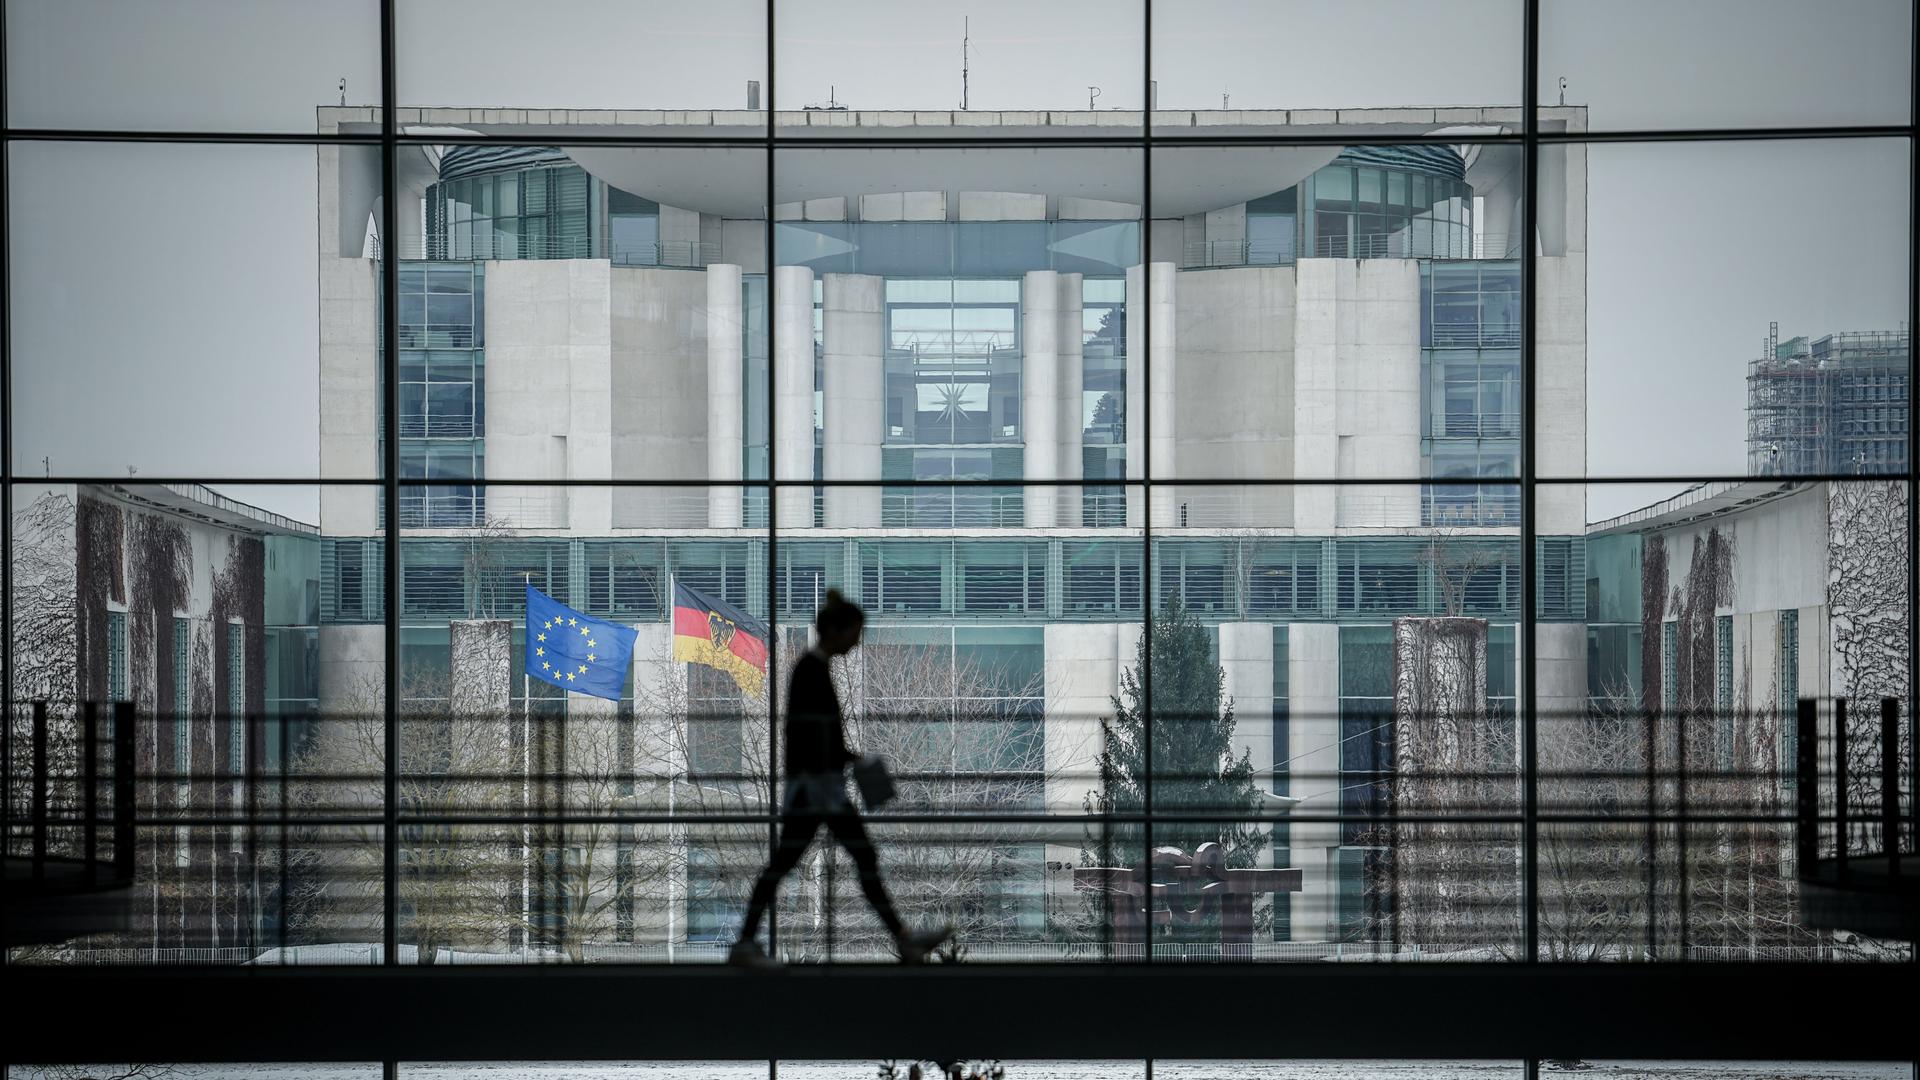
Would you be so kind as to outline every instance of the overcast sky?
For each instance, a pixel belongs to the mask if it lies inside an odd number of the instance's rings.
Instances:
[[[16,143],[10,149],[15,471],[84,474],[307,476],[317,471],[315,169],[310,148]],[[1828,141],[1597,146],[1589,160],[1589,473],[1632,476],[1744,471],[1744,368],[1775,319],[1783,336],[1895,327],[1906,317],[1907,146]],[[376,0],[7,0],[9,120],[16,127],[312,131],[316,105],[379,98]],[[1906,122],[1911,8],[1904,0],[1545,0],[1542,31],[1542,100],[1589,105],[1592,128]],[[1515,104],[1519,101],[1520,0],[1165,0],[1155,5],[1157,102],[1166,108],[1283,107]],[[407,105],[738,109],[765,69],[765,10],[758,2],[400,0],[398,93]],[[781,107],[839,101],[856,108],[953,108],[959,103],[962,15],[970,16],[970,103],[974,109],[1084,108],[1092,85],[1100,108],[1142,107],[1140,8],[1111,0],[971,0],[965,4],[862,0],[785,0],[777,15]],[[243,497],[312,521],[318,498],[309,490],[248,489]],[[1594,519],[1644,504],[1650,490],[1591,488]]]

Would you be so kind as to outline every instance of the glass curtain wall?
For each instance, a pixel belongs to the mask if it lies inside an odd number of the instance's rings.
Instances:
[[[830,592],[867,609],[866,644],[833,666],[851,745],[891,760],[901,793],[867,823],[904,918],[958,929],[956,960],[1056,963],[1910,960],[1912,944],[1820,921],[1800,904],[1799,860],[1908,846],[1911,791],[1873,759],[1882,700],[1911,716],[1911,108],[1911,13],[1896,5],[1771,30],[1859,76],[1787,99],[1773,67],[1647,2],[1618,17],[1679,57],[1646,81],[1617,74],[1633,44],[1585,4],[1488,1],[1459,18],[1398,20],[1340,4],[996,3],[970,13],[984,68],[889,9],[857,33],[800,0],[726,0],[685,10],[567,2],[481,20],[452,0],[364,0],[258,21],[8,3],[4,633],[9,855],[84,853],[85,761],[118,715],[135,727],[130,851],[110,853],[142,897],[124,924],[8,944],[19,963],[710,963],[725,960],[779,818],[786,681]],[[758,940],[792,962],[880,961],[893,954],[845,853],[819,847],[785,881]],[[1857,826],[1799,847],[1794,797],[1819,784]],[[1376,41],[1368,64],[1272,57],[1313,39]],[[1800,701],[1818,701],[1824,775],[1799,773]],[[284,72],[233,64],[239,49],[287,57]],[[167,214],[124,197],[133,176]],[[235,70],[214,94],[193,69]],[[1843,741],[1851,786],[1831,790]]]

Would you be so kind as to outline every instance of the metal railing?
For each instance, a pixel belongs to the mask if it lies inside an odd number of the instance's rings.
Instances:
[[[721,260],[721,244],[708,241],[662,241],[638,243],[605,235],[583,236],[516,236],[430,237],[423,241],[413,241],[401,249],[401,260],[439,262],[589,259],[603,259],[622,266],[652,266],[676,268],[699,268]],[[369,256],[379,259],[383,251],[376,240],[369,249]]]
[[[1182,266],[1187,269],[1295,264],[1300,258],[1490,260],[1517,258],[1521,250],[1518,235],[1493,233],[1464,237],[1459,244],[1434,244],[1430,238],[1400,230],[1392,233],[1322,236],[1303,248],[1292,241],[1253,241],[1242,238],[1194,241],[1184,244]]]
[[[873,817],[894,893],[914,917],[974,918],[967,959],[994,962],[1114,962],[1152,959],[1172,962],[1515,961],[1520,922],[1532,917],[1579,941],[1553,940],[1560,959],[1729,962],[1887,959],[1905,954],[1814,934],[1777,888],[1792,881],[1797,826],[1803,880],[1825,854],[1808,857],[1808,833],[1846,834],[1848,815],[1833,806],[1788,815],[1780,793],[1794,784],[1766,743],[1783,733],[1775,710],[1644,709],[1632,702],[1540,716],[1539,809],[1524,809],[1517,796],[1522,767],[1511,755],[1512,705],[1487,705],[1483,753],[1404,773],[1290,768],[1291,783],[1335,792],[1334,799],[1090,813],[1055,797],[1054,780],[1077,791],[1100,780],[1090,760],[966,771],[951,762],[954,748],[1002,744],[1025,726],[1021,716],[977,707],[959,724],[943,706],[889,717],[909,729],[895,742],[902,803]],[[189,718],[193,769],[165,757],[182,720],[123,710],[116,723],[117,847],[139,871],[141,908],[128,937],[77,936],[32,960],[87,964],[381,964],[382,848],[398,846],[403,890],[466,906],[451,938],[433,913],[404,914],[396,963],[712,962],[718,947],[683,920],[697,908],[728,923],[766,852],[772,777],[749,754],[690,783],[685,763],[611,754],[603,740],[635,730],[573,721],[559,702],[510,698],[507,680],[478,677],[502,699],[446,712],[444,687],[433,700],[404,699],[392,751],[381,748],[377,713]],[[1137,862],[1145,822],[1163,839],[1220,819],[1262,829],[1288,825],[1291,848],[1359,845],[1395,857],[1351,881],[1373,895],[1407,900],[1368,916],[1323,881],[1316,925],[1293,921],[1294,941],[1219,936],[1182,918],[1205,913],[1207,860]],[[849,874],[794,882],[810,898],[783,909],[781,942],[791,960],[878,960],[886,944],[863,920],[837,925],[827,913],[861,903]],[[59,765],[46,736],[35,743],[35,798],[62,808],[33,816],[36,835],[86,825],[73,795],[96,771]],[[1516,826],[1531,813],[1556,859],[1541,908],[1530,915],[1512,887],[1522,841]],[[649,711],[637,747],[708,724],[739,730],[737,702],[705,713],[684,705]],[[1094,867],[1159,869],[1132,878],[1142,889],[1102,890],[1080,869],[1045,862],[1044,845],[1108,851]],[[583,915],[547,922],[556,902],[586,894],[631,897],[632,923]],[[1151,935],[1129,938],[1085,901],[1125,893],[1150,912]],[[577,863],[546,857],[581,844],[623,845],[646,873],[624,884],[612,858]],[[1346,738],[1419,739],[1420,717],[1397,712]],[[250,748],[237,771],[201,736],[230,731]],[[669,940],[636,943],[622,926],[668,918]],[[1012,895],[1032,920],[976,920]],[[1048,713],[1046,723],[1098,727],[1108,716]],[[695,891],[670,866],[717,871]],[[1164,774],[1169,785],[1211,775],[1213,765]],[[1037,797],[1010,803],[996,794],[1022,784]],[[1801,743],[1802,775],[1825,754]],[[381,797],[383,778],[400,803],[391,813]],[[1359,825],[1344,845],[1331,830]]]
[[[538,529],[565,528],[568,522],[568,499],[564,491],[541,493],[519,488],[502,488],[471,495],[437,493],[435,488],[406,488],[404,480],[400,498],[400,525],[404,528],[476,528],[490,526],[511,529]]]

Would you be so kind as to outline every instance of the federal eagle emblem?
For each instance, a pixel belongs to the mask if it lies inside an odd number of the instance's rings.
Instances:
[[[734,621],[725,618],[716,611],[708,611],[708,628],[710,640],[714,647],[723,651],[730,651],[730,644],[736,632],[737,627]]]

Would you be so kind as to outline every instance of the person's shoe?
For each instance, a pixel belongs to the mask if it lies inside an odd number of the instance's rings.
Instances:
[[[952,934],[952,927],[942,926],[938,928],[904,932],[895,940],[901,961],[908,964],[918,964],[923,963],[927,955],[947,940]]]
[[[778,965],[762,950],[757,941],[750,939],[735,941],[729,951],[727,960],[731,965],[755,968],[770,968]]]

